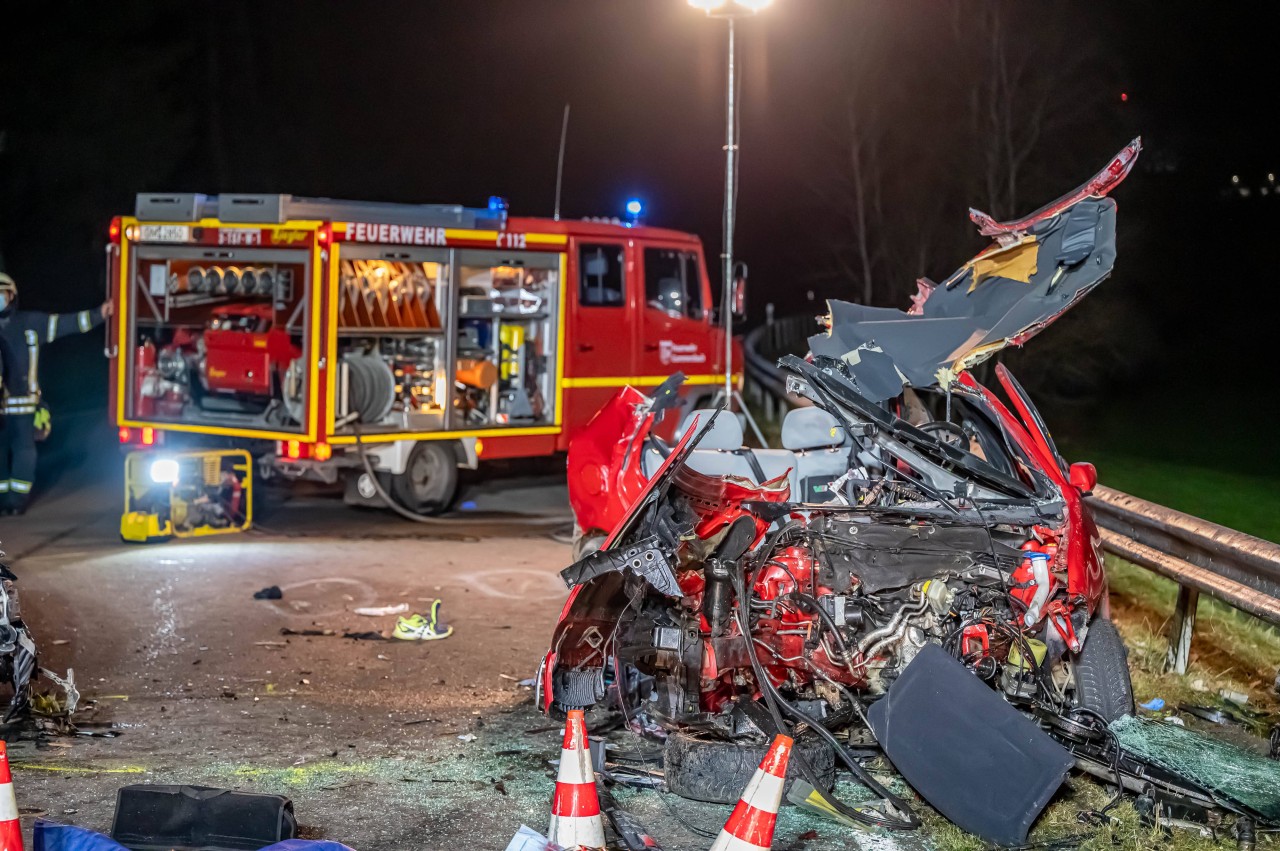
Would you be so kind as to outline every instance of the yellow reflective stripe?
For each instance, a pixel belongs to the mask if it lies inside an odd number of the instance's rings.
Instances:
[[[57,325],[59,314],[55,313],[49,316],[47,324],[47,341],[51,342],[56,339]]]
[[[562,382],[566,388],[598,388],[621,387],[626,385],[639,386],[657,386],[667,379],[669,375],[658,375],[656,376],[637,376],[565,377]],[[708,385],[722,383],[724,379],[724,375],[707,374],[686,376],[684,385]]]
[[[16,406],[6,405],[0,411],[5,414],[34,414],[37,409],[35,405],[26,405]]]
[[[8,493],[10,489],[10,485],[9,481],[0,481],[0,493]]]
[[[91,318],[90,311],[84,310],[85,311],[80,311],[77,317],[79,328],[81,332],[88,332],[91,328]]]
[[[13,492],[25,494],[30,492],[33,484],[30,482],[13,479],[14,480],[10,480],[10,485]]]

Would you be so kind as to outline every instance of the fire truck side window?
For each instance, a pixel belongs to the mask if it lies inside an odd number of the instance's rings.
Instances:
[[[682,252],[683,265],[687,299],[687,314],[691,319],[700,320],[705,316],[702,301],[703,294],[699,259],[695,252]]]
[[[696,253],[663,248],[645,248],[644,253],[644,269],[647,306],[674,317],[703,318],[701,282],[698,272],[699,266]]]
[[[625,302],[624,283],[624,250],[622,245],[584,245],[579,249],[579,304],[583,306],[601,306],[614,307],[623,306]]]

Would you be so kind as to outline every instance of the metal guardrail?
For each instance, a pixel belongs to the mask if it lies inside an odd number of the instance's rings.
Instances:
[[[1167,667],[1180,674],[1186,673],[1199,594],[1203,592],[1274,625],[1280,625],[1280,545],[1105,487],[1098,486],[1087,500],[1102,534],[1103,550],[1171,579],[1180,586],[1171,628]]]
[[[744,364],[745,386],[747,397],[762,407],[767,418],[776,419],[789,407],[806,406],[811,403],[806,399],[787,394],[785,374],[775,364],[782,355],[790,353],[801,354],[808,351],[808,337],[820,331],[816,318],[809,316],[790,316],[758,327],[747,334],[744,340]]]
[[[1178,674],[1186,673],[1199,593],[1204,593],[1271,624],[1280,626],[1280,545],[1102,486],[1098,486],[1087,499],[1100,530],[1104,551],[1170,579],[1180,586],[1172,622],[1167,667]],[[763,406],[767,417],[776,418],[787,408],[808,402],[786,394],[784,374],[775,366],[781,354],[807,352],[807,338],[819,330],[813,317],[787,317],[752,330],[743,341],[747,396]]]

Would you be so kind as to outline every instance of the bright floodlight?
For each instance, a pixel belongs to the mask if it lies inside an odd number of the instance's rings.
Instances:
[[[179,477],[179,466],[177,461],[172,459],[158,459],[152,463],[149,472],[152,483],[176,485]]]
[[[697,8],[709,13],[720,11],[730,4],[730,0],[688,0],[690,6]],[[733,0],[733,5],[752,12],[757,12],[771,4],[773,0]]]

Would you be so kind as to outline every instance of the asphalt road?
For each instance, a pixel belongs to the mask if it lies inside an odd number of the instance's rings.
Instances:
[[[197,783],[291,794],[308,829],[362,848],[403,847],[439,830],[469,831],[471,800],[424,812],[420,787],[394,776],[390,794],[370,777],[417,772],[430,789],[440,760],[486,753],[486,744],[464,749],[457,736],[517,707],[535,725],[529,689],[516,686],[535,670],[566,592],[556,572],[568,562],[569,547],[540,532],[472,523],[468,519],[513,510],[561,515],[568,509],[556,464],[520,465],[468,483],[462,499],[476,505],[450,526],[419,526],[385,512],[345,508],[338,495],[314,489],[274,495],[258,529],[246,534],[147,546],[121,544],[118,536],[121,461],[110,428],[95,419],[62,417],[63,437],[44,454],[38,497],[25,517],[0,519],[0,540],[19,579],[24,614],[40,648],[42,665],[59,672],[71,668],[92,711],[79,717],[120,724],[120,738],[14,742],[10,750],[23,812],[109,830],[116,788],[127,783]],[[346,639],[342,632],[390,631],[396,618],[356,616],[354,607],[400,604],[420,611],[438,597],[455,634],[431,643]],[[501,848],[520,820],[495,820],[492,844]],[[274,584],[284,589],[281,601],[254,601],[253,592]],[[333,630],[333,636],[287,637],[280,630]],[[523,817],[540,824],[545,817],[532,811]]]
[[[469,476],[461,500],[475,505],[447,526],[419,526],[388,513],[346,508],[337,494],[311,489],[274,495],[258,529],[244,534],[147,546],[121,544],[118,535],[122,463],[111,428],[97,416],[63,416],[59,438],[43,449],[38,498],[24,518],[0,518],[0,540],[18,577],[24,615],[35,636],[44,667],[60,673],[72,668],[83,697],[78,723],[113,725],[118,738],[38,738],[30,732],[8,735],[18,801],[27,838],[37,816],[109,832],[117,789],[135,783],[203,785],[287,795],[293,800],[304,837],[334,839],[361,850],[414,848],[503,848],[521,823],[545,830],[561,736],[559,726],[536,711],[526,679],[534,675],[567,592],[557,574],[570,560],[569,547],[544,531],[470,521],[512,511],[556,515],[567,511],[560,459],[490,468],[484,476]],[[669,795],[619,790],[616,796],[674,851],[706,848],[731,808],[687,802]],[[344,632],[390,632],[396,617],[364,617],[353,608],[401,604],[420,610],[438,598],[454,634],[429,643],[346,639]],[[814,851],[850,847],[848,831],[787,808],[780,818],[777,845]],[[864,848],[918,847],[918,841],[863,837]],[[253,593],[274,584],[284,591],[280,601],[254,600]],[[645,746],[625,731],[613,733],[631,751]],[[331,632],[314,636],[284,635],[281,630]]]

